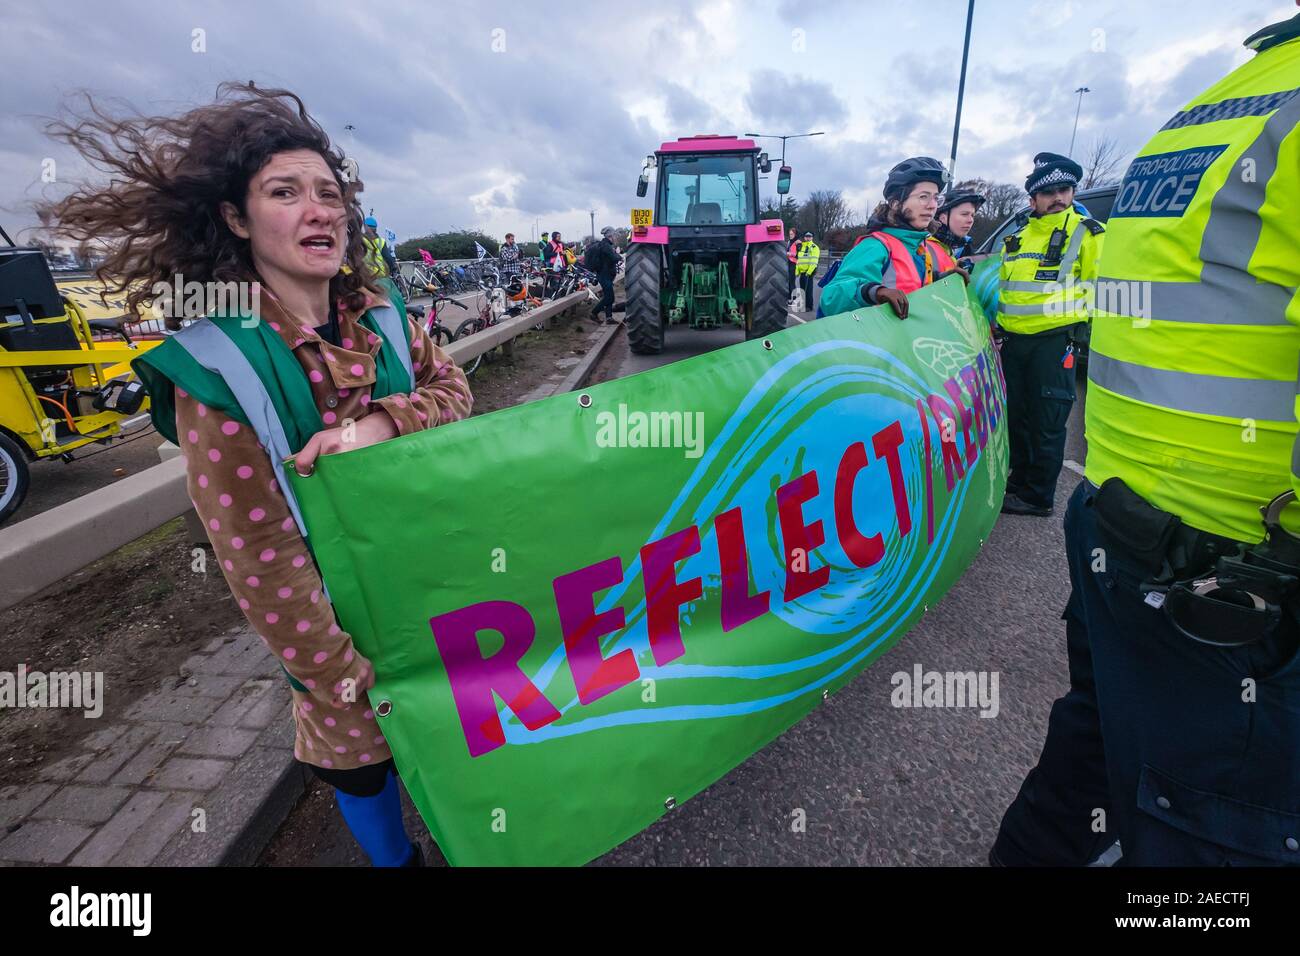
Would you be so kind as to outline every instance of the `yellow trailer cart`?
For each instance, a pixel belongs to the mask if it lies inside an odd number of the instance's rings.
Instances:
[[[124,422],[142,417],[147,409],[147,397],[128,365],[147,343],[133,343],[119,321],[104,319],[91,321],[73,299],[60,294],[41,249],[18,246],[0,247],[0,524],[13,515],[23,503],[30,481],[29,463],[56,458],[72,462],[74,451],[92,443],[108,443],[121,434]]]

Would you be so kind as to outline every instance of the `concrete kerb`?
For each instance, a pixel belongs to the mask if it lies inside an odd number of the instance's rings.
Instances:
[[[552,394],[560,394],[573,391],[583,387],[588,381],[602,357],[617,334],[622,331],[623,325],[621,321],[605,327],[600,336],[582,359],[556,388]]]

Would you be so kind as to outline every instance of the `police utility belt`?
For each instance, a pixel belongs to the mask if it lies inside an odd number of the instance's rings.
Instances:
[[[1096,490],[1092,504],[1104,542],[1140,568],[1146,577],[1139,586],[1147,604],[1162,611],[1176,630],[1191,640],[1220,647],[1244,646],[1273,635],[1285,617],[1300,624],[1300,539],[1281,529],[1280,516],[1284,507],[1297,499],[1293,491],[1285,492],[1260,509],[1266,534],[1262,542],[1250,545],[1185,526],[1179,517],[1152,506],[1117,477],[1111,477]]]

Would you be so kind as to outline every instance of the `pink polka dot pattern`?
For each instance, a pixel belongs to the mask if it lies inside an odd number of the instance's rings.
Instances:
[[[213,545],[235,593],[234,598],[263,641],[296,679],[294,718],[297,730],[294,751],[299,758],[323,767],[352,768],[387,759],[391,753],[376,726],[378,719],[363,697],[359,707],[343,696],[346,688],[364,691],[373,683],[373,670],[338,624],[275,475],[275,466],[255,431],[217,409],[200,408],[195,399],[178,395],[175,412],[196,508],[205,524],[215,519],[222,530],[212,535]],[[410,323],[414,389],[372,403],[372,383],[358,376],[372,376],[380,339],[358,323],[359,314],[340,307],[340,341],[347,337],[354,348],[332,347],[273,302],[263,302],[262,321],[287,344],[309,380],[324,427],[335,427],[346,418],[362,419],[380,404],[402,435],[469,416],[473,399],[459,370],[418,325]]]
[[[222,457],[221,452],[217,449],[214,448],[209,450],[207,454],[210,461],[214,463],[219,462]]]
[[[212,531],[219,531],[221,527],[220,521],[216,518],[212,518],[208,523],[209,527]]]

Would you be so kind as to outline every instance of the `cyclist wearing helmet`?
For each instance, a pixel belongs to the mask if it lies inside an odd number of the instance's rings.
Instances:
[[[940,161],[927,157],[913,157],[894,166],[887,176],[883,202],[877,206],[868,223],[869,233],[858,240],[833,275],[826,278],[819,312],[827,316],[887,302],[900,319],[908,317],[908,294],[958,267],[946,248],[927,232],[939,204],[939,196],[950,177]]]
[[[377,221],[372,215],[364,220],[365,227],[363,240],[366,251],[366,258],[376,276],[382,278],[390,275],[397,276],[399,272],[399,267],[394,255],[385,240],[378,235],[377,228]]]
[[[945,245],[954,259],[960,260],[971,252],[973,243],[970,237],[977,211],[985,201],[984,197],[974,191],[952,191],[946,195],[936,214],[932,229],[936,239]],[[963,268],[969,268],[969,264],[963,264]]]

